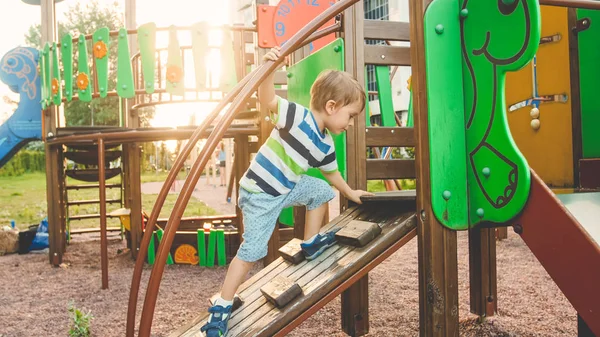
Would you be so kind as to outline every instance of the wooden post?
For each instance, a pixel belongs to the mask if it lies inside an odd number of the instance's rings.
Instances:
[[[105,168],[105,150],[104,141],[101,137],[98,141],[98,164],[99,186],[99,200],[100,222],[101,261],[102,279],[102,289],[108,289],[108,260],[107,245],[106,200]]]
[[[364,8],[362,3],[358,3],[345,11],[344,16],[345,70],[364,86],[365,81],[364,76],[365,72],[364,53]],[[369,332],[368,300],[368,273],[357,282],[342,293],[341,314],[342,318],[342,330],[350,336],[360,336]],[[366,190],[367,185],[366,174],[366,144],[365,139],[366,121],[362,114],[354,118],[354,126],[349,128],[346,135],[347,143],[347,182],[351,188]],[[340,211],[345,210],[349,205],[343,194],[340,198]]]
[[[471,313],[478,315],[482,318],[493,316],[497,310],[496,244],[496,232],[494,228],[475,228],[469,230],[469,263],[470,285],[470,307]]]
[[[125,207],[130,209],[130,226],[131,248],[132,258],[136,259],[142,235],[142,213],[141,190],[141,169],[140,165],[141,159],[141,149],[138,143],[132,143],[128,144],[123,144],[123,153],[122,160],[123,162],[124,176]]]
[[[58,173],[63,171],[59,164],[60,150],[60,146],[54,146],[46,145],[46,179],[48,216],[49,232],[49,263],[55,266],[62,264],[64,234],[60,216],[60,208],[64,206],[59,202],[60,198],[59,181],[60,177]]]
[[[459,336],[458,313],[458,288],[457,245],[456,232],[441,226],[435,217],[431,206],[429,136],[428,131],[426,77],[424,35],[424,12],[431,0],[415,0],[409,2],[412,77],[412,86],[416,147],[417,205],[417,212],[418,222],[417,226],[418,242],[419,272],[420,336]]]
[[[579,160],[583,158],[582,137],[581,112],[580,81],[579,48],[578,37],[578,33],[570,29],[569,43],[570,77],[571,94],[570,99],[572,115],[572,132],[573,154],[573,162],[574,184],[575,188],[580,187],[579,166]],[[577,17],[577,8],[569,8],[567,13],[568,17],[568,27],[576,27]]]
[[[496,237],[498,241],[500,241],[508,238],[508,228],[506,227],[499,227],[497,228],[496,229]]]

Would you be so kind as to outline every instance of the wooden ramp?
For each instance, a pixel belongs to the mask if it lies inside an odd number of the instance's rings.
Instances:
[[[409,198],[405,194],[398,198],[381,195],[380,202],[366,202],[360,206],[348,209],[325,227],[324,231],[338,227],[343,228],[354,220],[376,222],[381,228],[381,234],[365,246],[360,248],[338,244],[328,249],[319,257],[312,261],[304,261],[295,265],[280,257],[244,283],[238,292],[244,303],[240,308],[234,311],[229,322],[229,336],[283,336],[342,292],[415,236],[416,232],[415,197]],[[263,296],[260,289],[277,276],[283,276],[297,283],[302,289],[302,293],[281,309],[276,307]],[[203,313],[190,323],[174,332],[170,336],[203,336],[199,329],[207,320],[207,314]]]

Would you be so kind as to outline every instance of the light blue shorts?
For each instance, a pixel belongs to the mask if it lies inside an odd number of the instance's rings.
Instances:
[[[238,203],[243,215],[244,230],[243,237],[243,241],[238,250],[237,257],[242,260],[248,262],[254,262],[266,257],[268,250],[268,242],[273,232],[279,216],[283,209],[292,206],[306,206],[308,211],[314,209],[335,198],[335,194],[331,186],[324,180],[304,175],[288,194],[275,197],[266,193],[251,193],[240,187]]]

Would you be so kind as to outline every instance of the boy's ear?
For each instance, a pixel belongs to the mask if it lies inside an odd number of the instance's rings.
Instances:
[[[325,112],[330,115],[332,115],[335,111],[336,102],[332,100],[328,100],[325,105]]]

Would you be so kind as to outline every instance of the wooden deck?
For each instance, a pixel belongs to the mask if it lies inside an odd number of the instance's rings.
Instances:
[[[343,227],[354,219],[376,222],[382,227],[382,233],[365,247],[357,248],[338,244],[330,248],[314,261],[304,261],[296,265],[279,258],[242,284],[238,292],[244,303],[240,308],[233,313],[229,323],[229,336],[272,336],[281,335],[295,327],[353,283],[360,279],[360,275],[364,274],[381,262],[415,235],[416,222],[415,213],[415,198],[406,200],[372,203],[349,209],[328,224],[324,230],[336,227]],[[299,284],[304,292],[283,308],[279,309],[267,301],[259,289],[266,284],[277,275],[288,277]],[[203,313],[188,324],[174,332],[170,336],[203,336],[199,329],[207,321],[207,314]]]

